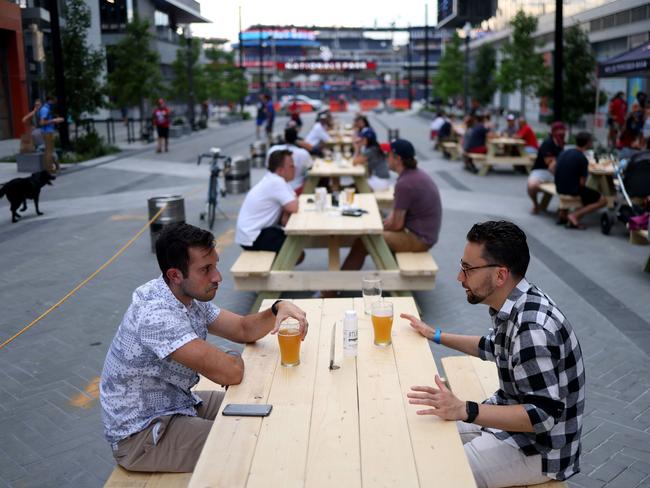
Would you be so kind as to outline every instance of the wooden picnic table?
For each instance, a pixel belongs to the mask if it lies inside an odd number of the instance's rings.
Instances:
[[[257,309],[263,299],[278,298],[283,291],[358,290],[364,276],[372,275],[382,279],[383,289],[401,296],[410,296],[412,290],[430,290],[434,287],[435,273],[411,275],[402,270],[383,237],[383,223],[374,194],[355,194],[354,206],[368,212],[359,217],[342,216],[338,208],[330,208],[321,212],[316,210],[315,204],[307,202],[314,199],[314,195],[302,194],[299,198],[299,211],[291,215],[284,229],[287,236],[282,247],[273,260],[270,269],[266,272],[243,276],[236,284],[239,289],[259,292],[253,309]],[[356,238],[361,239],[376,267],[377,271],[359,270],[341,270],[340,249],[351,245]],[[293,270],[301,254],[306,248],[328,248],[327,270]]]
[[[587,186],[599,192],[607,198],[609,208],[613,208],[615,206],[616,194],[616,189],[614,183],[615,170],[611,162],[607,161],[597,163],[594,161],[590,161],[589,166],[589,176],[586,183]]]
[[[394,303],[393,344],[388,347],[374,347],[371,321],[363,312],[362,298],[293,300],[308,314],[309,332],[301,347],[300,365],[290,368],[279,365],[279,347],[275,336],[267,336],[253,344],[248,344],[243,353],[246,369],[243,382],[228,389],[221,408],[230,403],[266,403],[274,405],[270,416],[263,418],[244,418],[217,416],[189,484],[190,488],[221,487],[227,488],[360,487],[394,486],[409,487],[451,486],[460,488],[476,486],[455,423],[417,414],[418,406],[408,404],[406,396],[412,385],[430,385],[437,370],[427,341],[398,316],[403,312],[419,315],[413,298],[386,298]],[[341,326],[337,327],[335,362],[341,369],[329,370],[332,323],[343,318],[344,311],[351,309],[358,312],[358,357],[342,357]],[[266,308],[273,303],[267,300],[261,307]]]
[[[529,172],[534,163],[525,150],[525,141],[517,138],[498,137],[496,138],[488,138],[486,142],[487,146],[487,155],[480,171],[479,175],[483,176],[487,174],[493,166],[499,165],[520,166],[526,167]]]
[[[340,177],[353,177],[358,192],[363,193],[371,193],[372,191],[367,182],[367,174],[365,165],[354,165],[351,158],[343,158],[339,161],[326,161],[323,159],[319,158],[314,160],[312,168],[308,171],[304,187],[303,188],[303,193],[313,193],[318,183],[321,178],[328,178],[333,179],[333,186],[337,188],[340,186]]]

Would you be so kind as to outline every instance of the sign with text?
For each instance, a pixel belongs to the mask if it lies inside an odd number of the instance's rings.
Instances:
[[[346,60],[331,60],[327,61],[321,60],[304,60],[306,61],[277,62],[277,69],[284,71],[309,72],[320,72],[324,73],[335,72],[366,71],[372,71],[376,70],[377,66],[376,62],[370,61]]]

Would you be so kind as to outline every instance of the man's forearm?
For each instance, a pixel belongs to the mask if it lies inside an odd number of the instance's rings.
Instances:
[[[474,336],[455,334],[445,333],[441,333],[440,344],[464,353],[477,357],[479,356],[479,348],[478,348],[481,336]],[[432,337],[429,339],[433,339],[433,335]]]
[[[275,317],[270,308],[269,309],[253,314],[246,315],[242,319],[242,329],[244,333],[244,342],[249,343],[254,342],[268,334],[273,329],[275,322]]]
[[[523,405],[501,405],[479,404],[479,414],[473,423],[481,426],[494,428],[512,432],[535,432],[527,412]]]

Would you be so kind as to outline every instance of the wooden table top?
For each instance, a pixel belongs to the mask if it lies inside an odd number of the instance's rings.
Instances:
[[[385,348],[374,346],[371,321],[363,312],[362,298],[316,299],[294,300],[306,313],[310,324],[309,333],[301,346],[301,364],[291,369],[279,365],[279,350],[276,337],[270,335],[246,347],[243,354],[246,368],[243,382],[228,389],[221,408],[230,403],[268,403],[274,405],[270,416],[263,418],[245,418],[217,416],[189,484],[190,488],[221,487],[233,488],[244,487],[336,487],[347,488],[383,486],[420,487],[441,486],[476,487],[455,423],[416,414],[417,406],[408,404],[406,395],[412,385],[431,385],[437,371],[427,340],[412,330],[399,314],[405,312],[418,316],[416,305],[412,298],[386,298],[394,303],[393,345]],[[358,357],[342,357],[341,326],[337,327],[335,363],[341,368],[332,372],[328,369],[332,326],[349,309],[357,310],[358,316]],[[266,300],[261,308],[268,308],[272,301]]]
[[[488,138],[487,140],[488,144],[508,145],[512,145],[521,146],[525,145],[525,141],[523,139],[504,137],[497,137],[495,138]]]
[[[383,230],[383,224],[375,196],[371,194],[355,194],[354,206],[369,211],[360,217],[354,217],[342,216],[338,208],[327,209],[322,212],[317,211],[314,203],[308,203],[307,199],[314,199],[314,195],[303,195],[299,196],[299,211],[291,215],[285,227],[285,234],[290,235],[352,235],[381,234]]]
[[[365,165],[353,165],[351,159],[343,159],[339,162],[332,161],[328,162],[320,158],[315,159],[312,167],[308,172],[308,176],[315,177],[338,177],[345,176],[358,177],[366,175],[366,169]]]
[[[599,175],[612,176],[616,173],[610,161],[606,161],[604,162],[598,162],[600,163],[592,162],[589,163],[589,173],[595,175]]]

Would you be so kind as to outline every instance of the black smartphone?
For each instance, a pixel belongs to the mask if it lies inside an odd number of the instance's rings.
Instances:
[[[341,212],[342,216],[360,217],[362,216],[364,212],[360,209],[346,209]]]
[[[268,404],[229,404],[222,410],[222,415],[227,416],[257,417],[266,417],[271,413],[272,405]]]

